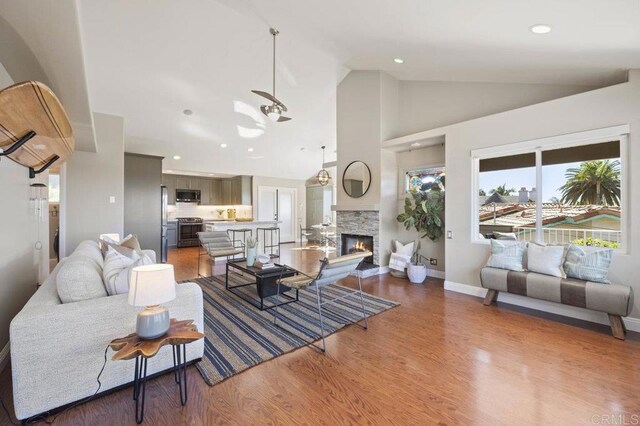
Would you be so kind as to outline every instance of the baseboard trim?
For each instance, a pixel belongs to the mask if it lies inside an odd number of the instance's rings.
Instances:
[[[503,292],[499,292],[498,301],[517,306],[582,320],[606,325],[610,325],[607,314],[571,306],[563,305],[555,303],[507,293]],[[445,280],[444,287],[445,290],[461,293],[481,298],[485,297],[487,290],[481,287],[449,281]],[[628,330],[640,332],[640,319],[631,317],[625,317],[624,321]]]
[[[427,271],[427,275],[430,277],[438,278],[441,279],[445,279],[445,273],[446,272],[433,269],[429,269],[428,267]]]
[[[0,352],[0,371],[1,373],[8,364],[10,353],[10,342],[7,342],[6,344]]]

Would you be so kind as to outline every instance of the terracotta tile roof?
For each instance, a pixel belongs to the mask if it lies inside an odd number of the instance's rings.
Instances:
[[[576,222],[602,215],[608,215],[620,218],[620,207],[589,205],[576,206],[574,205],[563,205],[552,203],[543,203],[542,211],[543,225],[551,225],[558,222],[563,222],[570,218]],[[496,204],[496,225],[519,227],[535,227],[536,213],[535,203],[525,203],[523,204],[506,204],[500,205]],[[480,223],[493,224],[493,215],[494,217],[493,205],[480,206]]]

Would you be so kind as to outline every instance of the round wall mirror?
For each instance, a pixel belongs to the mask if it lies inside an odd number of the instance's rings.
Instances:
[[[353,198],[358,198],[363,196],[369,189],[371,182],[371,173],[369,168],[363,161],[353,161],[345,169],[342,179],[343,188],[348,195]]]

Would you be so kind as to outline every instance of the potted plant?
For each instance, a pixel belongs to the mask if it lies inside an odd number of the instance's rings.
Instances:
[[[410,282],[419,284],[423,283],[427,276],[427,268],[425,264],[420,261],[425,258],[417,253],[414,255],[415,261],[413,259],[407,266],[407,276]]]
[[[247,250],[247,258],[246,262],[247,266],[251,267],[255,264],[256,256],[257,252],[258,242],[257,238],[251,236],[245,239],[245,243]]]
[[[433,241],[437,241],[444,234],[444,220],[443,216],[444,206],[444,191],[439,190],[440,186],[435,188],[431,187],[430,189],[410,192],[410,197],[405,198],[404,212],[397,216],[398,222],[403,223],[406,229],[409,230],[413,227],[421,234],[421,238],[427,237]],[[416,253],[415,258],[407,267],[407,275],[412,283],[419,283],[423,282],[427,274],[427,266],[420,262],[422,256]]]

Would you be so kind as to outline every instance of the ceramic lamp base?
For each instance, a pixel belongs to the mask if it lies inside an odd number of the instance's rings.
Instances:
[[[154,339],[162,336],[168,332],[170,324],[169,310],[163,306],[157,305],[147,307],[138,314],[136,322],[136,334],[142,339]]]

